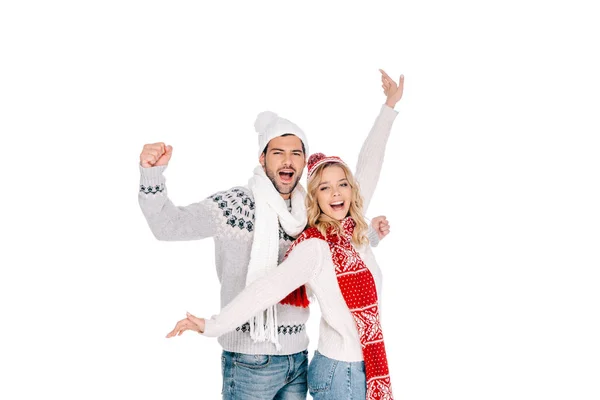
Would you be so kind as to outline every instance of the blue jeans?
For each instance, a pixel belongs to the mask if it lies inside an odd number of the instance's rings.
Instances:
[[[305,400],[307,395],[307,387],[308,351],[283,356],[269,355],[253,355],[223,351],[222,358],[222,373],[223,377],[222,400]]]
[[[366,400],[366,378],[364,361],[356,362],[347,362],[331,359],[316,351],[310,363],[308,374],[308,386],[310,394],[314,400],[332,399],[333,400]]]

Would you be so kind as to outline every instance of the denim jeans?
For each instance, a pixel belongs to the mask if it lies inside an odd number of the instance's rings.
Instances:
[[[304,400],[307,396],[307,376],[308,362],[307,351],[285,356],[267,355],[252,355],[223,351],[222,358],[222,371],[223,379],[222,396],[223,400]]]
[[[366,378],[364,361],[356,362],[347,362],[331,359],[316,351],[310,363],[308,374],[308,386],[310,394],[314,400],[321,400],[325,399],[336,400],[366,400]]]

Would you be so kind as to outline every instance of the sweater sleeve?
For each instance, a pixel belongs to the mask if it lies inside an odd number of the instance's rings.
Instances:
[[[231,331],[245,322],[255,314],[280,301],[297,288],[308,282],[320,272],[324,261],[330,254],[329,248],[326,242],[320,239],[312,238],[299,243],[289,254],[285,261],[268,273],[250,284],[216,315],[206,321],[204,335],[215,337]]]
[[[384,104],[373,126],[360,151],[356,168],[355,177],[358,182],[364,202],[363,213],[366,213],[377,184],[384,158],[386,145],[391,131],[392,126],[398,112]]]
[[[371,220],[367,218],[368,227],[367,236],[369,240],[369,243],[371,247],[377,247],[380,241],[379,236],[377,232],[373,227],[371,224]]]
[[[153,234],[157,239],[167,241],[181,241],[199,239],[215,236],[217,229],[217,221],[211,207],[213,207],[210,199],[184,206],[175,206],[168,197],[163,173],[167,166],[145,168],[140,166],[140,188],[138,198],[141,209]]]

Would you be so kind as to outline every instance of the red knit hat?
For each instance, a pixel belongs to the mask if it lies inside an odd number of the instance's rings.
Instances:
[[[307,179],[310,179],[317,167],[323,164],[328,163],[340,163],[347,166],[345,162],[336,156],[326,156],[322,153],[315,153],[310,156],[308,160],[308,174]]]

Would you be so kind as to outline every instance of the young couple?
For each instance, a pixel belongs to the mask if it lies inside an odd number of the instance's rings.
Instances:
[[[221,313],[207,320],[188,314],[166,337],[181,335],[185,330],[193,330],[207,336],[217,336],[222,347],[223,399],[305,399],[307,388],[314,399],[393,399],[378,308],[381,274],[370,247],[390,231],[385,217],[374,218],[370,227],[364,217],[378,181],[388,138],[397,113],[393,108],[403,95],[403,76],[397,83],[381,70],[386,100],[361,150],[354,176],[342,158],[315,153],[308,158],[307,192],[298,182],[307,163],[308,144],[305,134],[297,125],[270,112],[260,113],[254,126],[259,135],[259,163],[246,187],[237,187],[215,194],[200,202],[178,208],[168,199],[163,172],[172,156],[172,147],[161,143],[145,145],[140,156],[141,179],[139,201],[152,232],[160,240],[187,240],[214,237],[217,273],[221,284]],[[309,298],[318,300],[322,312],[318,347],[308,367],[306,324],[309,314]]]

